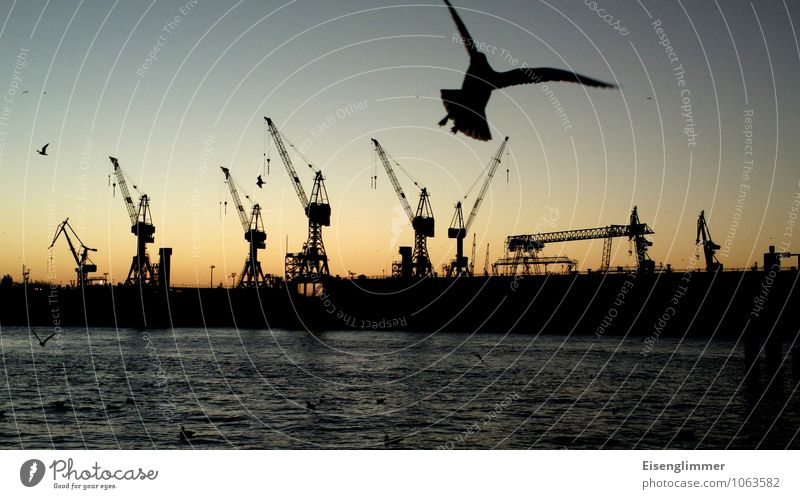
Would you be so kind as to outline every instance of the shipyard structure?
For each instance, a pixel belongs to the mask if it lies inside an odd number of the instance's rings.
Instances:
[[[110,157],[114,189],[119,188],[135,241],[130,269],[124,281],[113,285],[99,275],[89,255],[97,250],[86,245],[66,220],[59,225],[50,247],[64,239],[75,261],[75,279],[69,287],[31,282],[23,271],[23,283],[13,283],[8,276],[0,284],[0,324],[46,328],[83,327],[143,328],[208,327],[276,328],[314,332],[330,330],[449,331],[529,334],[583,335],[598,339],[615,336],[641,336],[643,356],[656,347],[662,337],[731,339],[742,343],[750,360],[765,355],[777,362],[799,343],[797,254],[767,249],[761,262],[748,269],[728,270],[716,259],[717,245],[713,240],[703,211],[697,216],[696,255],[685,270],[659,266],[648,256],[653,228],[641,221],[638,208],[633,206],[624,223],[585,229],[508,235],[502,257],[490,263],[487,250],[482,270],[475,271],[475,238],[469,257],[463,247],[508,143],[507,136],[474,184],[477,189],[466,218],[462,210],[472,192],[457,201],[446,236],[455,240],[455,253],[441,269],[433,268],[426,241],[436,235],[434,215],[424,183],[406,174],[420,194],[413,210],[397,172],[407,173],[376,138],[371,143],[414,230],[412,244],[400,247],[390,278],[351,277],[331,276],[322,230],[331,224],[331,208],[322,172],[303,157],[312,181],[308,195],[289,151],[294,148],[270,118],[264,118],[265,135],[274,145],[307,219],[307,239],[300,249],[286,254],[283,277],[264,275],[258,253],[267,247],[267,233],[261,217],[261,206],[253,201],[226,166],[220,169],[221,177],[227,185],[243,231],[243,268],[230,288],[172,286],[170,276],[172,249],[158,248],[158,261],[151,261],[148,245],[154,243],[156,230],[150,214],[150,199],[134,185],[135,198],[118,159]],[[601,266],[580,272],[574,259],[547,253],[548,245],[602,238]],[[611,267],[613,241],[627,241],[636,263],[635,267]]]

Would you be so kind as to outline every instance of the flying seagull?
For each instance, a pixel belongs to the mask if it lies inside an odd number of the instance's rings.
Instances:
[[[449,120],[453,120],[451,131],[455,134],[459,131],[472,138],[484,141],[490,140],[491,136],[485,113],[486,106],[493,90],[521,84],[532,84],[553,81],[572,82],[594,87],[615,88],[617,86],[561,69],[523,67],[504,72],[497,72],[492,69],[485,54],[477,50],[474,41],[454,8],[448,0],[444,0],[462,38],[470,58],[470,62],[461,89],[441,89],[441,96],[447,115],[438,124],[443,127]]]
[[[59,333],[54,333],[49,336],[43,340],[39,337],[35,330],[31,328],[31,331],[38,341],[41,347],[44,347],[49,340],[58,334]]]
[[[47,149],[49,145],[49,143],[46,143],[41,149],[36,151],[39,154],[45,156],[47,156],[46,148]]]
[[[256,185],[261,189],[264,183],[265,183],[263,180],[261,175],[258,175]]]

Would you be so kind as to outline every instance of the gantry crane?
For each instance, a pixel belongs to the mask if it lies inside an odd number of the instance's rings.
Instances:
[[[706,270],[710,272],[722,271],[723,265],[719,262],[715,255],[716,251],[720,249],[720,246],[712,241],[710,232],[704,214],[704,210],[700,212],[697,223],[696,244],[700,244],[702,242],[706,266]]]
[[[86,246],[69,223],[68,218],[59,224],[51,243],[48,249],[52,248],[55,244],[60,235],[64,235],[77,266],[75,270],[76,274],[76,285],[81,287],[87,284],[90,280],[88,274],[97,270],[97,267],[88,256],[89,251],[94,252],[98,250]],[[81,247],[76,249],[69,235],[70,231]]]
[[[566,263],[567,257],[555,257],[566,261],[559,262],[544,260],[538,254],[545,244],[550,243],[597,239],[604,239],[604,244],[601,271],[606,272],[610,266],[611,244],[612,239],[618,237],[626,237],[633,242],[637,259],[637,270],[641,272],[653,272],[655,267],[654,263],[647,254],[647,249],[653,244],[644,236],[655,233],[648,225],[639,222],[637,206],[633,206],[628,225],[613,225],[597,228],[572,230],[544,233],[508,236],[506,240],[507,252],[515,254],[499,260],[497,266],[509,266],[526,268],[526,265],[536,265],[541,261],[548,264],[557,263]]]
[[[452,239],[456,239],[456,255],[455,259],[451,264],[448,270],[448,275],[470,275],[470,269],[468,259],[463,254],[463,241],[476,217],[483,200],[496,171],[509,138],[506,137],[491,160],[488,168],[486,178],[472,208],[465,224],[464,221],[461,201],[457,202],[454,215],[448,230],[448,237]]]
[[[648,255],[647,250],[653,243],[644,236],[652,232],[646,224],[642,224],[639,220],[637,206],[634,206],[630,216],[630,220],[628,228],[629,232],[629,241],[633,242],[635,254],[637,259],[637,270],[641,273],[652,273],[655,269],[655,263]],[[610,243],[609,245],[609,253],[610,251]]]
[[[137,238],[137,249],[130,268],[125,284],[156,284],[155,271],[148,255],[146,245],[154,242],[155,227],[152,223],[148,194],[140,193],[138,205],[134,202],[128,189],[125,175],[116,157],[109,157],[114,168],[114,172],[127,210],[132,224],[131,231]],[[134,189],[138,191],[134,184]]]
[[[244,231],[244,238],[248,243],[249,252],[238,282],[238,287],[257,287],[262,285],[266,282],[258,256],[258,250],[266,248],[266,234],[261,216],[261,209],[259,203],[253,203],[249,196],[245,194],[252,206],[249,218],[246,212],[238,193],[237,185],[228,168],[220,166],[234,202]]]
[[[405,194],[394,172],[387,154],[383,148],[376,139],[372,139],[377,153],[389,177],[394,189],[411,224],[415,235],[412,257],[412,276],[417,277],[423,277],[432,273],[432,267],[427,248],[427,237],[434,237],[435,231],[434,227],[435,223],[427,189],[416,181],[412,179],[413,184],[421,189],[416,213],[413,212]]]
[[[266,124],[294,187],[299,200],[303,208],[308,221],[308,237],[301,253],[287,253],[285,263],[286,281],[297,280],[316,282],[321,278],[329,276],[328,258],[325,249],[322,237],[322,226],[330,226],[331,210],[321,171],[316,169],[311,164],[307,164],[315,173],[315,177],[310,198],[307,196],[287,151],[280,133],[270,118],[264,117]]]

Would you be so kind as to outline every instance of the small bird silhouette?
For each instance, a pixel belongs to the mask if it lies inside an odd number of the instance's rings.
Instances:
[[[40,150],[36,150],[37,153],[41,155],[46,156],[48,155],[46,151],[49,145],[49,143],[46,143]]]
[[[128,405],[135,405],[135,400],[129,397],[127,397],[125,403]]]
[[[378,405],[384,405],[386,401],[386,398],[384,397],[380,398],[377,398],[376,403]]]
[[[66,401],[62,400],[58,400],[52,404],[53,411],[54,410],[58,412],[65,412],[69,410],[69,406],[67,405]]]
[[[0,409],[0,417],[3,417],[5,415],[6,411],[7,410],[4,410]]]
[[[497,72],[490,65],[485,54],[477,50],[475,43],[456,11],[448,0],[444,0],[459,31],[470,58],[470,62],[461,89],[441,89],[441,97],[447,114],[438,124],[443,127],[450,120],[454,120],[451,130],[454,134],[460,132],[472,138],[486,142],[492,138],[486,118],[485,110],[493,90],[521,84],[534,84],[552,81],[574,82],[589,86],[615,88],[615,85],[596,80],[568,71],[559,69],[522,67],[504,72]]]
[[[483,361],[483,357],[480,354],[476,353],[473,352],[473,355],[478,358],[481,362]]]
[[[30,93],[29,92],[29,90],[25,90],[21,93],[24,94]]]
[[[315,411],[317,406],[311,401],[307,401],[306,406],[307,409],[313,411],[314,409]]]
[[[399,445],[404,439],[404,437],[391,437],[390,438],[388,434],[384,434],[384,446],[387,447],[391,447]]]
[[[258,175],[256,185],[260,188],[264,188],[262,187],[265,183],[263,180],[261,175]]]
[[[54,333],[49,336],[43,340],[41,339],[33,328],[31,328],[31,331],[38,341],[41,347],[44,347],[49,340],[58,334],[59,333]]]
[[[183,441],[189,443],[190,439],[194,437],[195,433],[194,431],[189,430],[185,429],[183,425],[179,425],[179,438]]]

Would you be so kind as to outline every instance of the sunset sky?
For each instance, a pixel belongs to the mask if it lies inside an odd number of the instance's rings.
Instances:
[[[445,237],[455,203],[462,198],[467,215],[481,184],[471,189],[506,134],[510,144],[472,230],[477,236],[477,269],[482,271],[487,242],[492,261],[501,256],[506,235],[626,224],[632,206],[655,231],[650,257],[683,269],[695,253],[695,223],[704,209],[714,240],[725,248],[718,256],[726,267],[751,266],[771,244],[797,252],[799,234],[786,231],[800,200],[800,52],[796,33],[800,27],[800,5],[782,1],[583,1],[559,2],[454,0],[464,21],[497,71],[526,65],[565,68],[620,85],[615,91],[562,83],[513,87],[495,92],[486,110],[494,140],[485,144],[436,126],[445,113],[438,91],[460,86],[469,60],[443,2],[404,3],[395,0],[289,1],[0,1],[0,205],[0,272],[19,281],[23,263],[32,269],[32,280],[46,280],[48,265],[53,265],[58,283],[74,279],[74,263],[63,240],[50,254],[47,249],[57,224],[67,217],[86,244],[99,250],[93,257],[99,272],[124,280],[136,248],[120,192],[111,188],[109,155],[118,157],[131,182],[150,196],[156,235],[149,254],[155,259],[159,247],[173,247],[173,283],[208,285],[210,265],[215,265],[215,282],[242,270],[247,247],[219,166],[226,166],[264,211],[268,248],[260,253],[265,272],[282,275],[285,251],[299,251],[306,237],[306,220],[276,149],[267,138],[263,117],[270,116],[287,138],[324,172],[334,217],[324,234],[332,274],[388,275],[399,245],[412,245],[414,235],[371,145],[373,136],[412,175],[428,188],[436,220],[436,236],[428,245],[436,270],[453,258],[455,243]],[[547,246],[542,254],[577,258],[582,270],[598,266],[603,245],[601,241]],[[632,265],[628,240],[616,240],[613,264]],[[313,174],[295,154],[295,165],[309,193]],[[413,207],[419,194],[409,178],[397,171]],[[259,173],[267,182],[261,190],[254,183]],[[49,142],[48,157],[34,151]],[[269,175],[264,170],[264,154],[271,158]],[[370,176],[378,175],[377,188],[371,189]],[[464,245],[471,251],[472,232]]]

